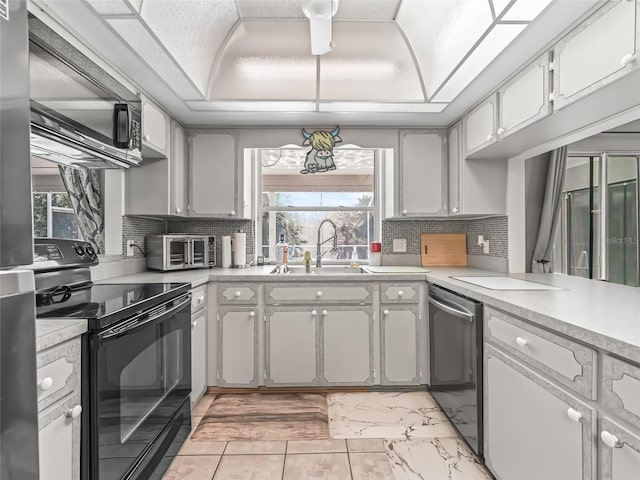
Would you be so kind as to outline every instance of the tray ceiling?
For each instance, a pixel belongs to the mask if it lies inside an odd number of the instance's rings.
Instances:
[[[341,0],[333,24],[334,50],[323,56],[311,56],[309,24],[302,11],[303,0],[78,0],[74,2],[34,0],[91,48],[186,124],[264,123],[282,115],[294,122],[324,121],[332,115],[343,114],[345,123],[368,123],[373,112],[402,124],[447,124],[549,44],[553,36],[579,18],[597,2],[589,0]]]

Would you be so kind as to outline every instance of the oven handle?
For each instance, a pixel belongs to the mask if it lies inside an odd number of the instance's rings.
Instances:
[[[428,301],[432,304],[441,309],[457,317],[467,319],[472,323],[476,315],[470,313],[452,308],[452,307],[432,298],[434,297],[429,297]]]
[[[135,321],[147,313],[142,313],[126,322],[126,326],[123,326],[116,329],[111,329],[102,334],[99,334],[100,339],[103,340],[111,339],[137,329],[151,322],[167,316],[186,305],[191,303],[191,292],[182,297],[184,300],[169,309],[155,315],[150,316],[143,321]]]

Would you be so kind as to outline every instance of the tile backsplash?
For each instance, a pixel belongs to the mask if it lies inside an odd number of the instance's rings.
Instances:
[[[166,220],[142,217],[123,216],[123,228],[122,251],[122,256],[126,257],[126,249],[127,241],[132,239],[143,251],[145,247],[145,235],[163,234],[166,233]],[[133,248],[134,253],[133,257],[144,257],[139,248]]]
[[[483,255],[502,258],[508,258],[508,219],[505,215],[498,217],[493,217],[469,220],[466,222],[467,226],[466,232],[467,234],[467,249],[468,255]],[[489,254],[482,254],[482,246],[478,246],[477,241],[478,235],[483,235],[485,240],[489,240]]]

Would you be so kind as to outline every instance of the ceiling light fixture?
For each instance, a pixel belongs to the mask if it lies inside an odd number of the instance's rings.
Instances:
[[[339,0],[305,0],[302,8],[304,15],[310,20],[311,51],[313,55],[323,55],[333,50],[334,46],[332,39],[332,19],[338,9]]]

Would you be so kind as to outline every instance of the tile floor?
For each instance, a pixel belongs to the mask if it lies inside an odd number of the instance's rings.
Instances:
[[[478,462],[431,398],[427,392],[385,393],[372,393],[328,394],[330,432],[333,438],[328,440],[206,442],[187,440],[162,480],[395,480],[491,480],[490,476]],[[214,398],[206,395],[192,410],[194,430]]]

